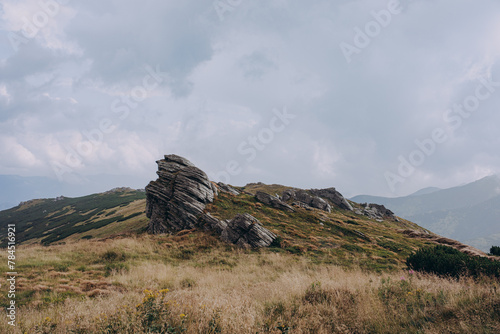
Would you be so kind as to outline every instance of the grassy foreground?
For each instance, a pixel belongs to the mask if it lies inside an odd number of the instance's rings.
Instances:
[[[23,245],[18,248],[17,315],[18,324],[13,331],[4,318],[0,323],[0,332],[5,333],[479,333],[500,333],[500,282],[486,279],[475,281],[466,278],[454,280],[407,272],[404,268],[378,273],[361,269],[356,256],[344,259],[341,266],[314,261],[308,257],[277,250],[243,251],[222,243],[212,236],[201,232],[184,231],[174,236],[133,236],[95,240],[82,240],[62,245]],[[6,273],[6,252],[1,252],[1,270]],[[0,302],[4,308],[8,303],[4,285]]]

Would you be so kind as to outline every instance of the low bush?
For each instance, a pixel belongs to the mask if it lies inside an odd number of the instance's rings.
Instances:
[[[490,253],[491,255],[500,256],[500,246],[492,246],[490,250]]]
[[[407,266],[413,270],[435,274],[442,276],[449,276],[457,278],[461,276],[469,275],[474,277],[485,276],[491,276],[500,277],[500,262],[486,258],[473,256],[461,252],[453,248],[446,246],[439,245],[433,247],[420,249],[409,256],[406,261]]]

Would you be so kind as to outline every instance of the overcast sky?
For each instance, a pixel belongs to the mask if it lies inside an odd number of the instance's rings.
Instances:
[[[496,0],[415,0],[389,1],[367,0],[310,1],[288,0],[223,0],[219,1],[113,0],[0,0],[0,174],[51,177],[56,182],[77,182],[96,174],[123,175],[135,187],[156,178],[156,160],[171,152],[188,158],[212,178],[238,185],[259,181],[309,188],[335,187],[345,195],[369,194],[390,196],[405,195],[427,186],[450,187],[500,172],[500,2]]]

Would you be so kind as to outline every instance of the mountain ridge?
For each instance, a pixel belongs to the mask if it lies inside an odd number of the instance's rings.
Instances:
[[[470,254],[486,256],[481,252],[451,239],[443,238],[407,220],[396,217],[384,206],[372,204],[361,204],[346,200],[333,188],[304,190],[285,186],[254,183],[240,188],[193,177],[190,173],[202,176],[203,172],[185,163],[186,172],[169,163],[166,155],[166,163],[159,161],[159,178],[153,192],[123,188],[77,198],[60,197],[52,199],[34,200],[0,212],[0,237],[5,236],[7,223],[15,223],[19,229],[18,240],[21,244],[40,243],[45,245],[76,242],[82,239],[103,239],[126,235],[139,235],[156,230],[152,226],[157,220],[149,219],[152,212],[161,213],[150,204],[147,210],[146,202],[155,198],[154,203],[165,201],[160,207],[173,208],[169,198],[174,194],[183,202],[186,198],[185,190],[193,189],[196,198],[200,198],[198,179],[214,191],[201,208],[191,212],[191,223],[184,226],[167,223],[157,232],[182,235],[191,230],[204,231],[213,237],[240,245],[242,228],[249,228],[256,224],[261,225],[274,240],[264,245],[275,251],[303,254],[320,262],[356,263],[362,267],[392,269],[402,267],[407,256],[412,252],[427,245],[445,244]],[[262,245],[248,234],[246,244]],[[180,183],[179,173],[185,173],[187,183]],[[174,211],[185,210],[184,204],[180,204]],[[167,210],[155,219],[170,214]],[[193,201],[188,207],[199,207]],[[225,232],[226,226],[232,229]]]
[[[465,185],[433,191],[429,193],[422,193],[416,196],[414,194],[402,197],[393,198],[362,195],[350,198],[354,201],[370,201],[388,206],[397,214],[435,232],[450,238],[465,242],[486,252],[493,245],[486,245],[484,240],[490,240],[494,243],[500,243],[500,237],[491,237],[500,234],[500,210],[496,209],[500,206],[500,177],[496,175],[491,175]]]

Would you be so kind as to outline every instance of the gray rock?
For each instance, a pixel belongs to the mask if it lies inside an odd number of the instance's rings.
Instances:
[[[332,188],[320,189],[311,189],[310,192],[312,195],[320,197],[328,200],[334,205],[342,209],[353,211],[353,207],[351,205],[335,188],[331,187]]]
[[[293,212],[295,211],[292,207],[282,201],[279,197],[270,195],[271,194],[264,193],[266,192],[257,191],[255,195],[255,197],[258,201],[274,208],[286,211]]]
[[[221,233],[221,239],[227,242],[230,242],[244,248],[257,248],[270,246],[273,241],[276,237],[276,235],[264,228],[256,218],[246,213],[237,215],[227,224],[227,228]]]
[[[226,221],[222,221],[214,217],[209,213],[204,213],[200,218],[199,222],[202,227],[206,230],[211,230],[215,231],[219,235],[223,233],[223,232],[227,227],[227,223]]]
[[[331,212],[331,207],[329,203],[320,197],[311,195],[311,194],[304,190],[296,190],[288,189],[283,192],[282,196],[282,200],[285,201],[293,200],[304,204],[309,207],[316,208],[324,211]]]
[[[147,201],[146,208],[147,217],[150,219],[148,231],[155,234],[194,228],[198,225],[198,218],[203,212],[207,204],[213,201],[216,194],[216,188],[209,180],[206,174],[195,166],[188,160],[176,155],[166,155],[165,159],[157,161],[159,178],[155,181],[151,181],[146,188]]]
[[[212,202],[217,194],[217,187],[210,181],[205,173],[193,165],[190,161],[176,155],[166,155],[165,159],[157,161],[158,167],[158,179],[149,183],[145,190],[147,199],[146,206],[146,214],[150,220],[148,229],[150,233],[157,234],[178,231],[186,229],[201,228],[212,231],[220,235],[222,240],[247,248],[268,247],[276,237],[273,233],[264,228],[257,219],[248,214],[239,214],[230,221],[222,221],[205,212],[206,204]],[[227,191],[236,195],[239,193],[230,186],[218,184],[222,191]]]
[[[218,185],[220,191],[223,192],[231,194],[236,196],[240,194],[237,190],[230,186],[221,182],[220,182],[216,185]]]
[[[380,205],[371,203],[370,204],[364,203],[365,204],[361,204],[364,208],[362,211],[358,209],[354,213],[361,214],[362,214],[372,219],[374,219],[378,221],[389,220],[399,221],[399,220],[394,214],[391,210],[387,209],[384,205]]]

